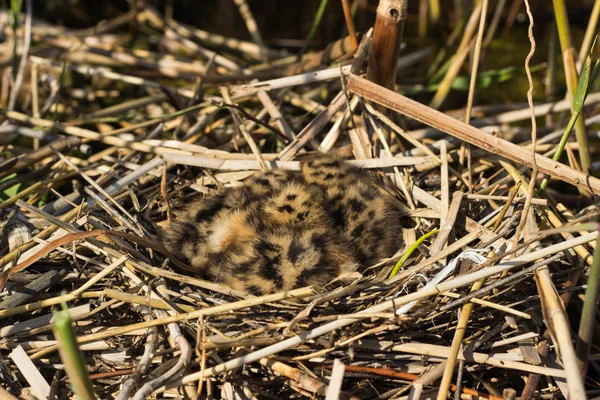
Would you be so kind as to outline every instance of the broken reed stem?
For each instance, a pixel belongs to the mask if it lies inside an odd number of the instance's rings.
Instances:
[[[260,49],[261,57],[263,61],[268,61],[268,57],[266,51],[266,47],[263,40],[257,24],[246,0],[234,0],[234,2],[238,7],[239,11],[254,42]]]
[[[471,72],[465,118],[465,123],[469,124],[470,123],[477,79],[478,70],[480,62],[481,51],[487,13],[488,4],[488,0],[483,0],[481,3],[482,7],[477,37],[474,50],[472,67]]]
[[[524,275],[533,272],[537,269],[550,263],[558,260],[561,256],[560,253],[542,260],[529,267],[523,269],[504,278],[499,279],[487,286],[463,296],[456,300],[442,306],[438,311],[442,312],[463,304],[470,301],[474,301],[476,298],[483,297],[485,294],[494,289],[508,284],[509,283],[522,279]]]
[[[11,92],[7,108],[12,111],[15,107],[19,92],[20,92],[24,77],[31,46],[31,35],[33,12],[32,0],[26,0],[25,30],[24,35],[24,45],[19,66]],[[13,38],[15,48],[14,57],[16,57],[16,50],[17,38],[15,34]],[[14,17],[18,20],[18,16]],[[18,21],[14,22],[18,24]],[[21,2],[18,3],[20,6]]]
[[[521,185],[521,181],[518,181],[514,187],[512,187],[509,193],[509,197],[497,217],[493,227],[492,226],[492,231],[496,232],[501,223],[505,216],[509,208],[512,204],[512,202],[516,195]]]
[[[475,6],[463,33],[461,41],[457,49],[455,54],[448,63],[446,71],[442,80],[434,96],[430,103],[430,107],[437,109],[440,107],[446,98],[451,88],[453,82],[465,61],[470,49],[476,41],[472,39],[476,29],[478,20],[481,14],[482,8],[482,2],[478,2]]]
[[[298,369],[279,361],[277,361],[267,358],[263,358],[258,362],[262,365],[296,382],[301,385],[301,387],[313,393],[323,395],[327,394],[328,386],[320,381],[321,380],[312,377],[306,373]],[[342,392],[348,400],[359,400],[359,398]]]
[[[480,61],[482,45],[488,6],[488,0],[483,0],[480,2],[481,8],[481,13],[478,32],[475,44],[472,66],[467,103],[465,119],[465,123],[470,124],[473,105],[478,72]],[[472,191],[473,186],[472,181],[472,156],[470,143],[466,145],[467,154],[468,185],[469,193],[473,192]],[[461,149],[461,155],[463,154]]]
[[[484,132],[473,126],[468,125],[447,115],[357,76],[351,74],[348,83],[348,90],[428,125],[490,152],[496,154],[523,165],[532,166],[530,151],[510,142]],[[588,190],[595,194],[600,194],[600,180],[573,169],[563,164],[558,163],[544,156],[536,154],[536,162],[540,171],[548,174],[584,190]]]
[[[367,79],[390,89],[394,89],[396,80],[397,66],[405,19],[407,18],[407,1],[403,0],[380,0],[377,8],[376,17],[371,45],[369,53],[367,72]]]

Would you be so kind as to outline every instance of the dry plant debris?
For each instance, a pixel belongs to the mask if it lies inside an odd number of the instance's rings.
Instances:
[[[235,1],[254,41],[245,41],[210,33],[182,23],[141,1],[126,13],[88,29],[75,30],[34,18],[32,0],[25,0],[22,15],[3,9],[1,19],[17,23],[2,25],[0,99],[0,268],[0,398],[82,398],[342,398],[347,399],[436,398],[591,398],[599,394],[597,294],[598,266],[594,267],[598,236],[596,196],[600,194],[596,163],[581,165],[580,152],[597,156],[594,146],[582,150],[572,140],[559,161],[551,160],[571,107],[570,99],[536,104],[532,112],[525,104],[472,106],[475,84],[470,85],[469,109],[442,112],[364,79],[372,31],[339,40],[324,49],[291,54],[267,46],[246,0]],[[192,274],[181,255],[169,253],[156,234],[184,206],[227,188],[239,187],[261,170],[300,170],[301,160],[315,152],[334,154],[363,169],[405,205],[402,215],[412,222],[393,233],[404,246],[395,255],[321,286],[257,296]],[[431,104],[441,105],[472,47],[479,62],[482,46],[489,46],[506,2],[491,7],[483,0],[470,15],[458,46],[451,40],[430,65],[431,48],[401,55],[396,68],[415,72],[427,65],[442,75]],[[70,317],[84,362],[79,368],[54,336]],[[598,123],[600,93],[590,90],[581,115],[577,133]],[[530,113],[547,121],[531,145]],[[545,191],[529,186],[541,182],[546,173],[553,177]],[[353,33],[352,7],[344,0],[344,13]],[[438,17],[438,1],[423,1]],[[137,26],[135,42],[128,33],[129,26]],[[589,39],[580,51],[587,54],[592,45]],[[57,316],[61,304],[69,309]],[[596,11],[589,24],[596,27]]]

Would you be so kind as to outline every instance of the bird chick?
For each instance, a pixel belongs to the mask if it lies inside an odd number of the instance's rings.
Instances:
[[[334,157],[324,156],[301,164],[301,171],[274,170],[258,173],[238,187],[225,189],[219,193],[193,203],[164,229],[161,236],[167,249],[206,278],[224,283],[235,289],[259,295],[310,285],[322,287],[343,273],[350,272],[393,254],[400,246],[398,201],[358,169]]]
[[[306,182],[320,187],[326,194],[326,207],[328,212],[332,217],[335,226],[344,236],[345,240],[351,244],[357,260],[363,265],[370,265],[380,259],[392,256],[401,247],[401,216],[403,212],[400,202],[371,179],[366,172],[349,164],[338,158],[331,156],[322,156],[315,159],[302,163],[301,171]]]

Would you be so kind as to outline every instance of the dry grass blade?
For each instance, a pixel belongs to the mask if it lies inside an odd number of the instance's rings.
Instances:
[[[598,205],[594,195],[600,195],[597,125],[600,121],[593,37],[600,17],[600,1],[552,1],[553,10],[530,1],[476,1],[402,0],[278,2],[166,2],[158,9],[149,1],[106,2],[10,0],[0,18],[0,138],[0,398],[238,398],[349,399],[488,398],[492,399],[593,398],[600,390],[594,334],[599,273]],[[66,355],[54,335],[55,309],[68,302],[72,346],[84,355]],[[551,32],[558,27],[561,34],[534,55],[533,32]],[[581,77],[575,100],[562,97],[577,81],[576,57]],[[574,128],[578,141],[564,134]]]

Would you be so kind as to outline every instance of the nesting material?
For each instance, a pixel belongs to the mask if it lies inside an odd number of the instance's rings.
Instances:
[[[532,109],[522,104],[527,90],[504,91],[517,79],[502,81],[502,97],[468,95],[479,107],[465,109],[457,89],[429,87],[435,75],[447,83],[466,70],[459,60],[480,61],[466,57],[483,10],[477,4],[458,49],[449,48],[436,59],[433,47],[401,49],[397,65],[400,88],[389,80],[387,89],[365,79],[372,32],[336,41],[300,56],[275,49],[270,37],[255,30],[252,42],[206,32],[157,11],[149,3],[83,31],[36,21],[26,0],[23,20],[17,28],[16,62],[4,61],[0,85],[0,396],[73,399],[78,375],[67,376],[65,365],[74,360],[58,350],[55,311],[66,305],[84,362],[78,374],[89,374],[94,392],[76,398],[337,398],[345,399],[438,398],[546,398],[591,398],[597,395],[598,350],[593,339],[596,319],[596,266],[599,180],[581,166],[577,144],[570,140],[561,159],[552,161],[572,101],[541,101]],[[579,118],[590,126],[597,125],[600,94],[591,91]],[[236,1],[248,27],[260,30],[249,7],[257,2]],[[530,124],[532,111],[544,124],[533,147]],[[425,105],[430,100],[462,108],[435,110]],[[588,151],[597,158],[596,137],[590,128]],[[0,54],[12,55],[14,42],[0,42]],[[547,172],[553,176],[544,192],[538,187]],[[451,56],[454,61],[443,80],[440,71]],[[497,49],[492,45],[478,57],[493,57]],[[496,79],[485,62],[484,80]],[[12,39],[13,29],[5,26],[3,35]],[[540,173],[531,173],[534,161]]]

